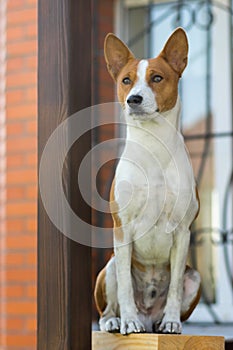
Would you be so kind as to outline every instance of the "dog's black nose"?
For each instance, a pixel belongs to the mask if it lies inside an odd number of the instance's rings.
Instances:
[[[143,97],[139,95],[131,95],[127,100],[128,105],[132,106],[136,105],[140,105],[142,103]]]

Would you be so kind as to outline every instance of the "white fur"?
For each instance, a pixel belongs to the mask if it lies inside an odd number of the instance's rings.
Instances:
[[[137,80],[130,92],[126,98],[126,102],[130,95],[139,95],[143,97],[142,103],[140,106],[142,113],[139,115],[142,120],[144,118],[144,114],[152,115],[157,109],[157,105],[154,94],[151,89],[148,85],[146,79],[146,72],[148,65],[148,60],[142,60],[138,63],[137,72]],[[136,112],[130,108],[130,106],[126,104],[126,113],[132,115]]]
[[[114,242],[115,256],[107,266],[106,289],[108,305],[100,321],[101,330],[113,331],[119,328],[122,334],[145,331],[152,331],[153,322],[161,322],[160,327],[163,331],[181,333],[180,310],[186,310],[195,296],[199,287],[199,280],[193,282],[192,290],[182,302],[184,281],[184,275],[190,236],[189,227],[198,211],[198,204],[195,191],[195,182],[192,170],[179,128],[179,121],[180,103],[178,98],[175,107],[167,112],[159,114],[157,110],[156,97],[146,82],[145,78],[148,61],[143,60],[138,63],[137,75],[138,79],[125,101],[125,107],[127,126],[127,135],[125,148],[118,165],[115,176],[115,199],[119,208],[118,215],[122,224],[123,240],[116,235]],[[130,95],[140,95],[144,98],[141,106],[141,115],[134,115],[127,104],[127,100]],[[131,267],[132,259],[132,254],[138,263],[142,263],[147,272],[140,273]],[[156,303],[149,297],[156,285]],[[167,273],[169,265],[171,272]],[[147,311],[152,307],[151,313]]]

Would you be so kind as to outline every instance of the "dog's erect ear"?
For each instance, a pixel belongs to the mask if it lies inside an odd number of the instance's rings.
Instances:
[[[178,73],[178,74],[180,78],[187,64],[188,58],[188,42],[187,37],[185,31],[181,28],[177,28],[169,38],[160,54],[161,57],[166,60],[171,67]]]
[[[105,59],[106,61],[108,70],[114,80],[116,80],[118,75],[123,67],[124,67],[129,60],[134,59],[134,56],[125,44],[118,38],[114,35],[114,34],[110,33],[105,37],[104,50]]]

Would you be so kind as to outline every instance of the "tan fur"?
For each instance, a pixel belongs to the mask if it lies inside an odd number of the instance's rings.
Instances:
[[[158,97],[157,101],[160,112],[164,112],[173,108],[176,102],[178,93],[178,81],[187,64],[188,43],[183,31],[178,29],[175,37],[173,36],[169,39],[164,48],[158,57],[153,59],[149,59],[149,66],[147,70],[147,80],[148,84],[157,95]],[[105,40],[104,52],[108,70],[112,77],[117,83],[117,91],[119,102],[123,103],[129,92],[137,81],[136,70],[138,64],[140,60],[134,58],[134,57],[130,50],[117,38],[112,34],[108,34]],[[155,74],[160,75],[164,78],[162,82],[158,84],[154,83],[151,79]],[[129,77],[133,84],[125,85],[122,83],[123,77]],[[113,46],[117,44],[117,49]],[[174,46],[176,46],[177,50],[174,50]]]
[[[108,263],[107,288],[111,282],[112,289],[106,293],[106,267],[101,271],[97,278],[94,296],[98,312],[102,315],[100,322],[104,331],[116,331],[121,329],[121,334],[146,330],[138,318],[134,308],[134,302],[137,302],[138,312],[148,314],[152,311],[155,320],[161,321],[161,329],[170,332],[180,332],[180,315],[182,322],[189,317],[200,299],[200,293],[198,273],[185,265],[185,255],[182,261],[182,252],[176,249],[178,244],[185,254],[189,238],[185,241],[178,233],[174,244],[175,250],[170,254],[168,250],[170,246],[170,241],[161,239],[157,242],[159,248],[164,247],[165,264],[161,257],[158,265],[148,259],[148,253],[144,254],[143,249],[138,249],[137,242],[132,243],[132,252],[125,254],[127,247],[123,245],[115,250],[116,256]],[[162,113],[177,108],[178,92],[178,82],[187,64],[188,44],[185,32],[179,27],[170,37],[158,57],[140,62],[132,53],[123,42],[112,34],[108,34],[105,40],[104,52],[108,70],[117,85],[118,100],[127,111],[129,102],[128,97],[132,89],[136,95],[139,85],[144,93],[143,99],[148,96],[153,102],[153,95],[156,101],[154,113]],[[115,178],[112,184],[110,195],[110,205],[114,226],[115,241],[119,243],[124,242],[124,234],[120,217],[118,204],[115,199]],[[189,292],[190,281],[194,283],[194,292],[192,283],[190,294],[186,294],[187,298],[183,304],[183,312],[181,316],[178,299],[173,291],[179,291],[181,300],[183,291]],[[131,283],[130,274],[134,274],[136,284],[144,287],[144,291],[136,286],[133,295]],[[158,294],[157,304],[153,301],[155,297],[150,295],[151,291]],[[184,272],[187,283],[183,288],[181,283]],[[158,82],[154,81],[154,76],[159,76],[163,79]],[[170,326],[171,321],[175,328],[172,331]],[[199,205],[198,193],[196,188],[196,197]],[[193,211],[193,215],[187,226],[189,225],[195,214]],[[156,251],[157,255],[161,256],[161,251]],[[124,83],[124,78],[128,78],[128,82]],[[144,241],[143,248],[149,242]],[[173,309],[175,314],[175,323],[173,317]],[[116,296],[116,288],[120,295]],[[120,316],[121,327],[119,325],[119,316]],[[136,256],[135,251],[141,253]],[[149,253],[152,243],[148,248]],[[156,285],[157,291],[153,291]],[[121,292],[126,290],[125,295]],[[193,206],[195,211],[197,206]],[[123,251],[123,255],[118,254]],[[115,266],[117,271],[115,276]],[[169,114],[164,113],[165,117]],[[124,308],[122,313],[122,304]],[[138,259],[141,255],[142,259]],[[196,216],[198,215],[199,207]]]
[[[142,272],[145,272],[146,270],[145,266],[142,264],[137,260],[136,259],[134,256],[135,255],[132,255],[131,264],[132,268],[135,268]]]
[[[114,179],[111,187],[110,194],[110,207],[113,220],[114,227],[113,229],[114,235],[118,242],[122,242],[123,240],[123,232],[121,226],[122,226],[121,221],[117,213],[119,208],[115,200],[114,192],[115,184],[115,179]]]
[[[186,313],[182,314],[181,315],[181,322],[183,322],[187,320],[191,315],[197,305],[198,304],[201,297],[201,287],[200,287],[196,296],[196,297],[190,306],[189,310]]]
[[[97,277],[96,282],[94,293],[95,305],[96,303],[97,310],[101,316],[107,304],[106,299],[106,286],[105,282],[106,276],[106,267],[104,267],[100,272]]]
[[[128,62],[134,59],[134,56],[125,44],[120,40],[114,35],[114,34],[110,33],[105,37],[104,50],[105,58],[107,65],[107,67],[109,72],[113,78],[115,80],[121,70],[126,64]]]
[[[119,73],[117,77],[117,93],[119,102],[122,103],[124,102],[126,97],[136,82],[137,80],[137,74],[136,76],[137,66],[140,60],[135,59],[128,62]],[[132,84],[128,85],[124,85],[122,82],[123,78],[126,78],[124,77],[129,77],[132,82]]]
[[[160,112],[164,112],[171,109],[175,106],[177,100],[178,92],[177,88],[179,79],[178,75],[174,75],[174,73],[172,69],[166,61],[160,57],[149,60],[149,66],[147,72],[147,78],[148,84],[153,90],[157,97],[157,101],[158,107]],[[151,79],[155,74],[161,75],[164,79],[158,84],[152,82]]]
[[[181,77],[182,74],[187,64],[188,60],[187,56],[188,50],[188,43],[187,38],[184,32],[181,28],[179,28],[175,31],[176,35],[171,35],[166,44],[160,55],[165,61],[167,61],[171,68]]]

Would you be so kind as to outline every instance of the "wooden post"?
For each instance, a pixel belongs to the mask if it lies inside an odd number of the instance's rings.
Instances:
[[[38,73],[39,95],[39,118],[38,122],[39,136],[39,162],[47,141],[52,133],[62,121],[66,120],[71,114],[91,105],[91,11],[91,0],[39,0],[38,14],[39,18],[39,69]],[[38,350],[86,350],[91,349],[91,248],[77,243],[69,239],[54,226],[47,214],[39,196],[38,216]],[[82,138],[82,147],[73,147],[66,164],[67,170],[64,174],[63,181],[71,207],[87,222],[91,222],[91,210],[83,203],[76,183],[77,167],[83,156],[91,147],[91,137],[89,133]],[[56,195],[51,192],[51,196],[56,206]],[[88,237],[91,232],[81,232]]]
[[[147,334],[133,334],[126,336],[119,334],[113,334],[102,332],[93,332],[92,338],[93,344],[92,350],[150,350],[218,350],[224,350],[224,337],[216,336],[204,336],[182,335],[169,335]]]

